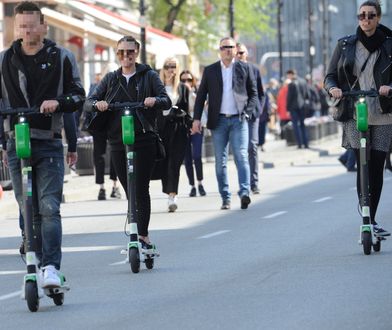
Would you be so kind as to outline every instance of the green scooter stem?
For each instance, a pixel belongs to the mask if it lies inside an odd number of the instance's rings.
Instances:
[[[357,130],[360,132],[366,132],[368,129],[368,110],[367,105],[365,101],[365,99],[360,99],[356,104],[356,110],[357,126]]]

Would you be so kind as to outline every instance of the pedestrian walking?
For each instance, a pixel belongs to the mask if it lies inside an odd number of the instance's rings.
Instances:
[[[258,185],[259,180],[258,161],[258,147],[260,140],[259,132],[260,122],[260,117],[263,111],[263,103],[264,91],[259,68],[255,65],[247,62],[248,52],[247,48],[244,44],[238,43],[236,44],[237,51],[236,56],[237,60],[248,63],[253,72],[254,77],[256,81],[257,93],[257,101],[255,107],[249,117],[248,122],[249,139],[248,148],[248,158],[250,169],[250,183],[251,191],[255,194],[259,194],[260,192]],[[264,130],[264,137],[265,135],[267,122],[266,114],[263,114],[261,125]]]
[[[191,188],[189,195],[191,197],[195,197],[197,193],[195,183],[195,177],[194,173],[196,172],[196,178],[198,182],[197,188],[200,196],[205,196],[206,192],[203,185],[203,173],[202,154],[203,134],[204,130],[202,126],[201,132],[190,135],[185,152],[185,157],[184,161],[189,184]],[[189,91],[189,109],[188,109],[190,117],[194,118],[193,117],[194,111],[194,106],[196,97],[197,89],[196,84],[196,80],[192,73],[188,70],[185,70],[180,73],[180,82],[185,84]]]
[[[79,72],[74,55],[68,50],[59,46],[53,41],[44,38],[47,32],[47,26],[41,11],[36,3],[28,1],[23,1],[16,6],[14,12],[16,37],[11,46],[0,54],[1,94],[1,101],[5,108],[30,107],[36,106],[40,109],[40,113],[28,117],[31,139],[31,158],[32,174],[34,178],[32,189],[33,193],[33,210],[34,232],[37,244],[37,256],[39,260],[39,266],[43,271],[42,287],[61,287],[61,281],[58,271],[61,266],[62,255],[61,251],[62,231],[60,209],[64,177],[64,160],[62,138],[61,132],[63,119],[63,112],[73,112],[78,110],[83,104],[85,93],[80,80]],[[15,196],[21,210],[23,208],[23,201],[21,170],[21,165],[16,153],[14,126],[17,120],[16,116],[7,116],[4,123],[7,140],[7,149],[8,163]],[[67,157],[68,161],[73,161],[75,154]]]
[[[291,69],[286,72],[286,78],[290,80],[288,87],[287,100],[287,108],[290,113],[293,126],[294,133],[297,143],[298,149],[305,148],[309,148],[308,139],[306,129],[304,122],[305,118],[305,104],[307,100],[309,100],[308,90],[306,82],[303,78],[299,77],[294,69]]]
[[[188,143],[189,135],[191,124],[191,118],[189,115],[189,106],[190,90],[184,83],[180,82],[179,65],[178,60],[173,57],[165,59],[163,68],[160,73],[161,80],[163,81],[165,88],[172,102],[177,108],[170,108],[162,112],[158,119],[159,132],[166,150],[166,157],[160,164],[161,169],[162,191],[168,195],[168,212],[175,212],[178,207],[177,200],[180,171],[181,166],[184,160],[186,147]]]
[[[285,135],[284,133],[286,125],[291,121],[291,119],[290,112],[288,112],[287,107],[287,100],[288,86],[291,81],[290,79],[286,79],[281,87],[278,92],[276,100],[277,104],[277,112],[279,121],[280,129],[280,135],[283,140]]]
[[[392,88],[392,68],[391,64],[392,44],[392,31],[380,23],[382,11],[379,1],[365,1],[360,6],[357,14],[358,26],[355,34],[339,39],[330,62],[325,80],[325,88],[332,97],[336,99],[342,98],[342,92],[354,89],[366,90],[375,89],[379,92],[380,96],[375,98],[367,98],[370,152],[368,163],[370,202],[370,217],[374,232],[379,236],[387,236],[391,234],[379,226],[376,220],[376,214],[382,191],[384,167],[386,156],[389,152],[392,140],[392,100],[388,95]],[[343,123],[343,131],[342,146],[347,149],[355,149],[357,164],[359,164],[360,134],[356,127],[356,121],[354,115],[354,105],[347,103],[344,98],[338,105],[345,114],[346,118]],[[360,201],[360,171],[357,169],[357,194]]]
[[[137,224],[140,242],[143,250],[147,251],[153,249],[148,233],[151,211],[151,203],[149,189],[150,180],[155,164],[155,160],[157,153],[157,146],[156,121],[157,113],[171,107],[171,102],[158,75],[150,66],[136,62],[140,49],[140,45],[133,36],[124,36],[117,42],[116,53],[120,66],[116,71],[107,73],[91,95],[86,101],[86,110],[98,112],[90,124],[90,129],[98,131],[107,131],[111,149],[111,157],[118,177],[128,198],[127,179],[127,163],[124,145],[122,139],[121,118],[123,114],[119,111],[107,112],[109,104],[117,102],[142,102],[146,108],[137,111],[134,121],[135,133],[135,141],[134,145],[135,157],[134,161],[135,167],[135,187],[137,218]]]
[[[257,89],[253,71],[247,64],[240,61],[235,61],[236,49],[236,43],[232,38],[226,37],[220,40],[219,47],[221,59],[205,68],[196,98],[194,111],[193,134],[201,131],[201,118],[205,102],[208,95],[208,111],[207,128],[211,129],[215,155],[215,167],[219,190],[222,200],[221,209],[228,210],[231,206],[231,194],[229,188],[227,173],[228,143],[230,142],[233,152],[238,175],[239,187],[238,195],[241,199],[241,209],[247,209],[251,201],[249,196],[250,188],[250,174],[248,158],[248,143],[249,139],[248,126],[248,121],[257,105]]]

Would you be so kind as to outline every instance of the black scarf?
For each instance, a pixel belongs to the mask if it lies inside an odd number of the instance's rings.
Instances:
[[[358,38],[358,39],[370,53],[372,53],[379,49],[383,43],[386,37],[386,35],[383,30],[379,27],[378,27],[373,35],[369,37],[364,33],[362,29],[358,26],[356,34]]]

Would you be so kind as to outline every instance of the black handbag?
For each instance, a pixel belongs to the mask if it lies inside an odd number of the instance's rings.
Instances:
[[[163,142],[161,138],[157,133],[156,136],[156,154],[155,161],[159,161],[163,160],[166,156],[166,153],[165,148]]]

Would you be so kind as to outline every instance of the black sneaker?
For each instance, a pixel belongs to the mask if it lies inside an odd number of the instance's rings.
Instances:
[[[205,192],[204,188],[202,184],[199,184],[198,187],[198,189],[200,196],[206,196],[206,190]]]
[[[106,200],[106,194],[105,189],[101,188],[99,191],[98,198],[98,200]]]
[[[196,188],[194,187],[192,187],[190,192],[189,195],[191,197],[195,197],[196,195]]]
[[[391,233],[385,230],[381,227],[378,225],[373,225],[373,231],[375,236],[386,237],[386,236],[390,236],[391,234]]]
[[[154,254],[156,252],[156,248],[154,244],[150,243],[146,243],[144,240],[140,239],[139,238],[139,242],[141,243],[141,249],[143,254],[150,255]]]
[[[243,195],[241,198],[241,209],[247,209],[249,204],[251,203],[250,197],[247,195]]]
[[[116,198],[120,199],[121,198],[121,194],[119,188],[117,187],[113,187],[112,190],[110,197],[112,198]]]
[[[255,186],[256,187],[252,187],[251,189],[253,194],[260,194],[260,192],[259,188]]]
[[[231,200],[223,200],[221,208],[221,210],[229,210],[231,208],[230,201]]]

